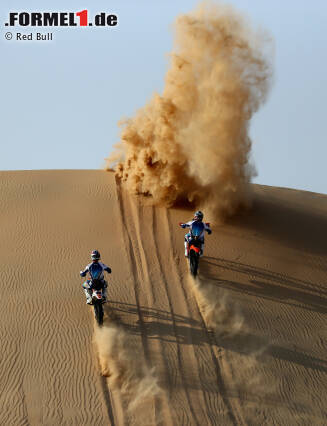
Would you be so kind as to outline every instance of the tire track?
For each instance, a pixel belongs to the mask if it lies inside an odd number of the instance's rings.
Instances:
[[[182,354],[180,340],[177,329],[177,322],[176,322],[173,304],[170,293],[168,287],[168,283],[164,267],[160,259],[159,253],[158,242],[156,239],[158,229],[157,222],[157,209],[152,208],[153,220],[153,244],[156,249],[154,253],[159,266],[159,270],[163,281],[171,316],[173,329],[176,341],[178,368],[181,377],[183,388],[188,404],[189,409],[196,426],[201,424],[197,418],[196,414],[194,410],[190,395],[188,391],[188,387],[186,379],[185,371]]]
[[[133,244],[130,236],[133,232],[130,225],[127,217],[129,208],[128,204],[128,198],[123,192],[118,181],[116,182],[117,189],[118,201],[120,212],[120,216],[122,220],[122,224],[125,247],[129,260],[130,260],[129,265],[131,265],[131,276],[137,278],[133,280],[134,285],[133,287],[137,310],[140,324],[142,344],[144,351],[146,359],[149,363],[149,351],[148,344],[145,331],[145,322],[143,314],[141,308],[139,297],[139,283],[142,282],[142,276],[137,265],[137,263],[133,254],[134,250],[133,247],[137,248]]]
[[[228,416],[233,425],[245,425],[247,424],[243,417],[241,406],[234,397],[232,402],[228,396],[227,387],[224,378],[227,375],[230,380],[230,385],[234,387],[232,380],[232,374],[226,358],[226,352],[224,348],[220,347],[215,335],[208,325],[201,311],[199,303],[195,294],[195,298],[197,306],[197,310],[202,322],[202,327],[206,334],[208,342],[210,346],[210,351],[213,365],[216,373],[217,383],[222,398],[226,407]],[[190,276],[189,279],[193,279]]]
[[[149,266],[148,265],[146,254],[143,247],[142,240],[143,236],[139,225],[144,222],[140,220],[140,215],[144,208],[138,205],[137,200],[133,200],[129,194],[122,191],[122,198],[125,203],[125,212],[130,212],[132,220],[128,231],[130,235],[134,236],[134,244],[132,247],[136,260],[132,257],[133,263],[137,272],[138,280],[138,284],[134,286],[138,309],[143,318],[141,306],[155,306],[156,297]],[[145,344],[148,364],[152,365],[151,353],[162,353],[164,350],[163,344],[155,339],[152,343],[152,348],[151,352],[148,341],[147,330],[151,324],[151,319],[144,319],[141,323],[142,339]],[[165,424],[174,424],[169,409],[169,403],[164,392],[160,398],[155,398],[155,405],[156,419],[157,423],[161,423],[161,418],[165,418]],[[151,225],[146,228],[151,229]],[[167,372],[169,376],[169,370]]]
[[[196,304],[196,309],[198,317],[201,319],[201,326],[206,336],[206,340],[209,346],[210,354],[215,373],[216,373],[216,383],[220,394],[227,411],[228,418],[233,425],[245,425],[246,423],[243,418],[239,404],[233,405],[228,398],[226,386],[223,377],[223,372],[224,368],[220,365],[219,358],[223,358],[224,350],[223,348],[219,348],[220,354],[216,353],[219,346],[213,335],[209,330],[205,320],[202,314],[196,297],[194,297]],[[182,271],[178,271],[177,265],[175,260],[176,256],[171,252],[171,265],[176,270],[176,274],[180,277],[180,281],[185,300],[187,300],[186,291],[182,277]],[[166,233],[169,237],[169,245],[175,248],[175,242],[173,241],[171,232],[167,232],[171,229],[172,225],[169,219],[169,212],[166,212],[166,220],[160,223],[165,223]],[[224,366],[226,371],[228,369]]]
[[[222,379],[221,375],[217,374],[218,372],[213,351],[212,343],[209,338],[208,331],[198,307],[197,303],[191,307],[190,304],[191,300],[187,303],[188,298],[186,289],[183,282],[182,275],[182,271],[178,270],[176,262],[176,253],[174,254],[175,245],[172,239],[172,233],[170,232],[172,225],[169,220],[168,212],[165,210],[165,214],[159,223],[164,224],[165,230],[165,235],[169,236],[167,245],[174,248],[171,252],[170,259],[171,271],[176,275],[176,281],[182,290],[185,302],[188,304],[188,309],[193,311],[197,318],[201,320],[201,327],[204,333],[206,343],[210,352],[210,356],[212,360],[216,374],[216,386],[220,389],[221,387]],[[218,407],[214,398],[213,402],[211,395],[207,391],[207,384],[208,380],[204,380],[200,374],[199,380],[200,379],[204,401],[207,406],[207,413],[216,412],[213,410],[219,409],[219,404]],[[208,374],[210,375],[211,369],[204,364],[201,368],[200,361],[202,359],[206,359],[209,353],[201,353],[200,349],[197,350],[195,350],[195,356],[196,362],[199,366],[199,371],[206,369]],[[230,408],[224,399],[223,395],[221,395],[223,401],[227,409],[229,414]],[[215,414],[212,419],[212,424],[215,424],[216,420]],[[233,424],[234,418],[228,414],[229,417]]]
[[[123,230],[125,249],[128,255],[129,263],[131,270],[131,276],[134,277],[133,282],[133,288],[137,312],[139,320],[142,345],[147,365],[151,365],[152,363],[150,350],[147,335],[147,322],[142,311],[141,295],[141,286],[143,282],[150,283],[149,273],[144,252],[142,254],[142,247],[139,243],[139,234],[136,230],[136,225],[139,220],[135,221],[135,206],[132,205],[129,194],[125,194],[118,181],[116,181],[116,188],[121,220],[121,226]],[[161,418],[163,418],[163,401],[168,408],[168,404],[165,397],[162,393],[159,397],[154,396],[154,414],[156,424],[161,424]],[[143,297],[147,294],[151,296],[151,305],[153,305],[153,293],[150,288],[150,292],[143,292]],[[147,306],[148,302],[146,298],[144,305]],[[132,242],[131,236],[135,237]],[[131,218],[128,217],[131,212]]]
[[[202,392],[203,402],[206,407],[206,410],[201,410],[202,414],[201,420],[197,418],[196,414],[193,408],[193,403],[188,391],[188,386],[185,377],[184,367],[183,365],[188,363],[183,361],[183,357],[181,347],[181,343],[178,334],[174,310],[178,308],[181,309],[181,306],[175,306],[174,299],[171,294],[170,287],[175,289],[179,294],[178,289],[180,285],[180,280],[176,270],[175,261],[171,255],[173,246],[166,243],[165,244],[162,250],[157,248],[157,252],[164,253],[169,253],[170,267],[168,272],[160,260],[160,256],[158,256],[158,261],[159,261],[166,293],[172,317],[172,321],[178,347],[178,359],[184,388],[187,398],[192,416],[196,424],[201,424],[208,413],[210,413],[210,410],[207,404],[207,400],[204,394],[205,392],[202,387]],[[167,224],[167,215],[166,211],[162,210],[165,214],[160,216],[159,221],[157,217],[160,213],[160,209],[155,209],[155,217],[156,219],[154,229],[154,237],[158,248],[161,244],[162,239],[156,240],[156,236],[161,234],[166,235],[170,233],[169,227]],[[186,295],[183,291],[183,295],[179,295],[178,300],[184,302],[184,314],[190,317],[190,310],[187,301]],[[198,371],[201,371],[199,360],[194,351],[194,347],[192,344],[192,360],[190,360],[190,364],[198,365]],[[164,226],[164,231],[163,233],[159,231],[158,223]],[[191,327],[189,330],[189,338],[192,339]],[[188,352],[184,354],[187,358],[191,355]],[[172,282],[171,286],[168,285],[169,279],[170,278]],[[201,384],[200,374],[198,375]]]
[[[182,412],[183,424],[194,424],[199,425],[206,417],[208,423],[215,424],[215,414],[211,418],[210,413],[215,413],[220,409],[215,397],[212,397],[213,392],[208,391],[207,381],[201,379],[201,374],[210,375],[211,371],[207,363],[208,354],[203,352],[201,348],[196,350],[192,346],[193,360],[189,360],[189,364],[198,365],[198,374],[202,395],[202,400],[205,408],[202,412],[201,420],[198,419],[193,407],[195,404],[188,392],[188,387],[184,370],[189,353],[182,353],[175,317],[174,303],[171,296],[169,288],[181,285],[180,274],[176,267],[171,248],[172,244],[171,238],[166,241],[155,236],[159,235],[158,223],[165,225],[163,235],[169,235],[169,220],[166,210],[155,208],[138,206],[137,201],[131,200],[130,195],[120,191],[120,198],[121,211],[128,241],[128,249],[133,272],[137,278],[138,282],[133,284],[140,322],[142,335],[142,341],[147,361],[150,362],[150,351],[146,329],[150,322],[142,317],[140,294],[141,289],[139,283],[143,283],[148,290],[142,295],[150,296],[149,301],[151,306],[155,306],[156,300],[162,300],[162,295],[156,295],[157,290],[152,287],[151,272],[141,239],[146,237],[147,245],[147,250],[151,249],[148,258],[157,265],[151,265],[153,269],[157,270],[164,285],[165,294],[172,321],[172,327],[176,343],[176,358],[178,365],[178,371],[187,402],[188,410],[184,409],[186,404],[180,401],[179,410],[183,407]],[[233,409],[227,397],[220,366],[213,349],[214,345],[198,307],[197,311],[209,350],[211,362],[216,375],[216,384],[219,388],[221,397],[231,424],[244,424],[237,420],[233,413]],[[167,370],[168,365],[166,360],[163,360],[170,384],[170,388],[177,382],[171,375],[171,369]],[[184,300],[186,314],[189,314],[190,308],[188,307],[186,290],[182,288],[183,296],[179,295],[178,300]],[[159,256],[169,252],[169,271],[161,261]],[[147,229],[151,229],[150,233],[145,230],[141,231],[140,223],[146,223]],[[145,304],[147,307],[148,301],[146,296]],[[129,212],[133,218],[127,217]],[[191,331],[188,338],[192,339]],[[170,364],[175,362],[170,358]],[[169,279],[173,284],[168,285]],[[135,258],[131,255],[133,251]]]
[[[198,306],[198,312],[202,320],[202,326],[205,331],[207,335],[208,341],[210,344],[210,350],[213,364],[215,369],[217,380],[217,385],[220,391],[220,395],[221,395],[225,405],[227,409],[227,413],[230,420],[232,424],[236,426],[240,424],[246,424],[243,420],[239,418],[238,413],[238,408],[236,413],[235,413],[232,405],[229,400],[227,393],[226,386],[225,386],[222,372],[222,368],[220,365],[218,358],[215,353],[214,347],[217,346],[217,343],[208,329],[205,320]]]
[[[104,400],[106,405],[108,417],[110,421],[111,426],[115,426],[115,422],[114,409],[111,395],[110,390],[108,387],[107,379],[101,375],[100,380],[101,388],[104,396]]]

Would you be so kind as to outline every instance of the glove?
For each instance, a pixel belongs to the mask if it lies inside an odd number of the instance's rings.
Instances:
[[[207,230],[208,234],[209,235],[213,232],[209,229]]]
[[[183,229],[186,228],[186,224],[182,223],[179,223],[179,224]]]
[[[80,276],[83,277],[87,274],[84,273],[84,271],[80,271]]]
[[[105,272],[111,273],[112,272],[111,268],[107,267],[109,268],[104,269],[107,271]]]

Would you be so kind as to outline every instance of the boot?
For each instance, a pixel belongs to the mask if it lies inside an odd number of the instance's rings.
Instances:
[[[189,245],[187,241],[184,242],[185,250],[185,257],[188,258],[189,254]]]
[[[84,289],[84,292],[86,296],[86,304],[92,305],[92,297],[89,290],[88,289]]]
[[[202,243],[201,246],[200,253],[200,257],[202,257],[204,252],[204,243]]]

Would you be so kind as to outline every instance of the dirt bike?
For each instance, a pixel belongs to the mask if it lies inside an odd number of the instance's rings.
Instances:
[[[203,233],[205,228],[203,222],[193,222],[190,228],[190,235],[188,239],[188,244],[189,250],[188,259],[190,271],[191,275],[196,278],[198,270],[199,260],[201,252],[202,241],[201,236]],[[186,228],[185,224],[181,223],[179,224],[182,228]]]
[[[104,314],[103,307],[103,290],[102,288],[96,289],[97,288],[92,288],[92,304],[94,308],[94,310],[95,318],[99,326],[103,326],[103,318]]]
[[[200,255],[201,247],[201,242],[198,240],[192,238],[189,242],[189,258],[188,256],[190,272],[193,277],[196,278],[198,269]]]
[[[89,280],[88,284],[88,288],[92,291],[91,298],[92,296],[92,303],[94,310],[95,318],[99,326],[103,326],[103,319],[104,315],[103,306],[104,301],[103,292],[103,281],[102,281],[94,279],[93,280]]]

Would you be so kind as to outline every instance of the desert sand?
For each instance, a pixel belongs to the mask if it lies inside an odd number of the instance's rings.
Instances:
[[[205,256],[201,259],[199,280],[193,281],[189,276],[183,250],[183,231],[177,224],[192,217],[192,209],[143,206],[120,186],[112,173],[101,171],[20,171],[0,173],[1,267],[0,425],[327,425],[327,335],[326,331],[327,293],[327,196],[308,192],[254,185],[254,202],[251,212],[236,216],[223,225],[213,227],[213,234],[206,238]],[[91,249],[99,249],[104,262],[111,267],[105,323],[100,331],[95,324],[92,308],[86,305],[79,272],[88,262]]]

